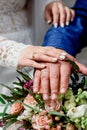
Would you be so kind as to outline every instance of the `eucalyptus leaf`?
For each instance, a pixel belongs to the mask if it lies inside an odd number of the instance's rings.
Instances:
[[[48,113],[51,115],[55,115],[61,117],[65,117],[65,115],[60,113],[61,112],[53,111],[49,111]]]
[[[28,75],[23,73],[19,71],[17,71],[22,77],[25,81],[27,81],[31,79]]]
[[[16,122],[18,121],[15,119],[11,119],[13,120],[9,120],[11,121],[7,123],[3,129],[4,130],[5,130],[10,126]]]
[[[3,117],[2,115],[3,119],[5,115],[9,106],[11,105],[11,103],[7,103],[9,104],[6,104],[4,109],[3,112]]]
[[[77,64],[74,62],[68,59],[69,60],[65,60],[71,64],[74,70],[74,71],[79,72],[79,68]]]
[[[22,95],[22,93],[18,91],[16,91],[12,88],[6,85],[2,84],[0,84],[2,86],[8,89],[13,93],[20,95]]]
[[[23,105],[27,107],[36,112],[40,113],[40,110],[37,109],[31,106],[24,103],[22,103]]]
[[[0,93],[0,101],[2,104],[6,104],[6,100]]]

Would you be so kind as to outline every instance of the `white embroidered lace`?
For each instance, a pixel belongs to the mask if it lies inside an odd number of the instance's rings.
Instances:
[[[15,31],[17,32],[21,30],[26,30],[24,29],[28,28],[28,24],[26,11],[25,11],[24,7],[26,4],[27,0],[0,0],[0,32],[1,34],[11,32],[15,32]],[[0,37],[0,66],[11,67],[9,66],[14,67],[16,68],[18,63],[18,58],[21,50],[27,46],[22,43],[18,43],[10,40],[5,39],[7,38]]]
[[[18,60],[21,50],[25,48],[27,45],[25,45],[22,43],[18,43],[14,41],[10,40],[5,39],[7,38],[0,37],[0,66],[11,67],[16,67],[17,69],[18,64]]]

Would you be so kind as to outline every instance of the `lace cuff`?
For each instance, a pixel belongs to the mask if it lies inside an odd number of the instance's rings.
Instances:
[[[13,67],[17,69],[19,55],[20,55],[21,50],[28,46],[29,45],[25,45],[22,43],[18,43],[14,41],[6,39],[7,38],[1,37],[0,38],[0,66],[9,67]]]

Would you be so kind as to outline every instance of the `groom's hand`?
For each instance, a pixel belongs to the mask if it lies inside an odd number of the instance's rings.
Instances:
[[[67,62],[63,61],[59,61],[56,63],[45,63],[47,67],[41,70],[36,70],[34,80],[34,91],[36,88],[37,93],[39,91],[40,87],[41,87],[43,95],[43,99],[46,100],[48,100],[51,95],[51,99],[54,100],[56,100],[58,95],[58,93],[65,93],[68,87],[70,75],[71,73],[71,68],[72,68],[70,64]]]
[[[58,95],[58,93],[65,93],[67,90],[69,82],[69,80],[71,73],[72,68],[70,64],[69,63],[64,61],[58,60],[58,62],[54,63],[43,63],[46,64],[47,67],[41,70],[37,69],[36,69],[34,77],[34,92],[37,92],[35,93],[39,92],[40,89],[42,89],[42,92],[44,100],[48,100],[50,96],[50,92],[51,94],[51,98],[52,100],[56,100],[56,99]],[[87,67],[85,65],[81,64],[78,62],[77,62],[75,58],[68,54],[67,53],[67,58],[75,62],[79,67],[79,72],[84,73],[82,74],[87,75]],[[59,52],[59,49],[58,50]]]
[[[64,25],[69,25],[69,23],[71,20],[72,22],[75,16],[75,13],[73,9],[71,9],[63,4],[61,1],[55,1],[57,2],[52,2],[47,5],[45,9],[45,13],[43,14],[45,14],[45,18],[48,24],[49,24],[53,23],[56,28],[59,24],[61,27],[64,27]]]

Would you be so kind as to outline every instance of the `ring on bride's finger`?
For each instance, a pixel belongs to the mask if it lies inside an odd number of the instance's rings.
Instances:
[[[65,60],[66,59],[66,55],[68,55],[64,52],[62,53],[61,54],[59,57],[61,60]]]
[[[35,59],[37,57],[35,55],[37,54],[35,53],[32,54],[32,59]]]

